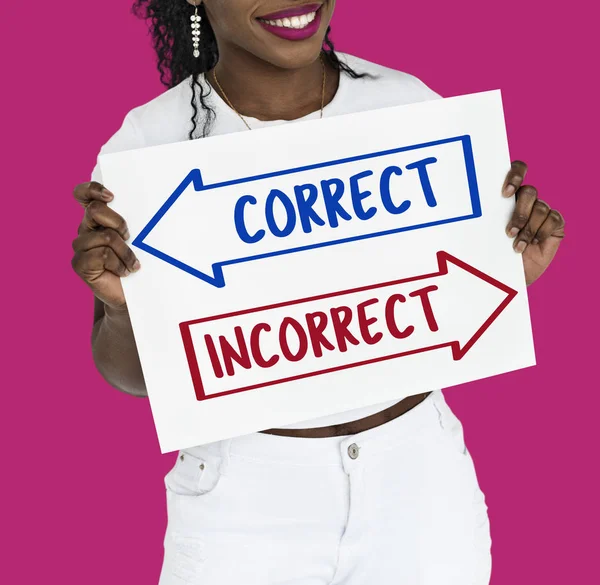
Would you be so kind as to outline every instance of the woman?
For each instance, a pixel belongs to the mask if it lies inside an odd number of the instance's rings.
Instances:
[[[193,584],[332,584],[483,585],[489,582],[491,567],[489,525],[485,503],[459,423],[439,390],[401,400],[182,451],[166,480],[169,519],[160,585]],[[440,98],[417,78],[346,55],[336,55],[328,31],[336,0],[295,1],[278,0],[136,0],[137,13],[150,19],[161,77],[170,90],[128,114],[121,128],[101,150],[112,152],[303,120]],[[75,187],[75,197],[86,209],[74,247],[73,267],[92,290],[96,298],[92,349],[97,367],[110,384],[133,395],[147,395],[120,279],[141,268],[128,244],[127,222],[106,205],[117,196],[104,186],[97,166],[91,181]],[[537,279],[551,262],[565,233],[562,216],[537,198],[536,188],[522,184],[527,166],[516,160],[498,190],[508,197],[516,196],[515,212],[506,229],[517,253],[522,253],[528,285]]]

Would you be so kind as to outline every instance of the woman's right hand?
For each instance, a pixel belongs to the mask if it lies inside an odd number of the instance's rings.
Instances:
[[[111,192],[98,182],[88,182],[75,186],[74,197],[86,210],[78,231],[78,236],[73,242],[74,255],[72,261],[73,269],[93,291],[95,296],[110,307],[119,309],[127,307],[120,278],[140,269],[140,264],[132,250],[125,242],[130,237],[126,221],[106,204],[115,198]]]

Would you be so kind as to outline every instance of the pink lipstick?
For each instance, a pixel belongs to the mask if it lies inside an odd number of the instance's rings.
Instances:
[[[257,19],[261,26],[271,33],[283,39],[293,41],[304,40],[311,37],[317,33],[320,27],[321,19],[321,10],[322,4],[307,4],[305,5],[296,7],[262,16]]]

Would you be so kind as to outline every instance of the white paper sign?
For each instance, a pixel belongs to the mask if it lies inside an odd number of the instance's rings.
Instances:
[[[510,163],[499,90],[476,94],[113,154],[100,157],[103,180],[116,195],[113,208],[127,219],[142,270],[122,280],[162,451],[170,451],[395,399],[533,365],[535,360],[522,263],[504,232],[515,202],[501,198],[500,190]]]

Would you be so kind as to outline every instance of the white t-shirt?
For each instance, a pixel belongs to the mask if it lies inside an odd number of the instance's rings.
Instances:
[[[338,90],[332,101],[324,108],[323,117],[327,117],[381,108],[420,102],[441,97],[413,75],[384,67],[347,54],[338,53],[338,57],[359,73],[367,73],[372,76],[355,79],[341,72]],[[151,146],[184,141],[188,140],[188,134],[191,127],[191,89],[189,78],[149,102],[130,111],[126,116],[121,127],[101,149],[100,154],[111,153]],[[200,81],[210,91],[206,100],[217,114],[211,128],[210,136],[248,130],[240,118],[220,97],[205,80]],[[393,405],[397,400],[387,402],[287,426],[282,428],[311,428],[343,423],[368,416]],[[249,117],[245,117],[252,129],[305,120],[316,119],[321,115],[319,110],[293,121],[278,120],[272,121],[262,121]],[[92,180],[102,183],[100,170],[97,164],[92,173]]]

